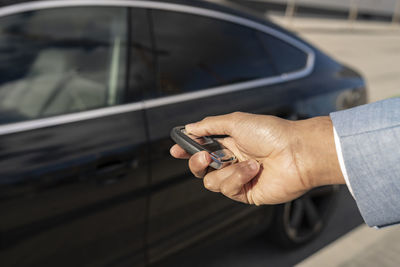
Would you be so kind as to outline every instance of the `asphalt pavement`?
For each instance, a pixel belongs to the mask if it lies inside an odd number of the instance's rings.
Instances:
[[[340,266],[341,267],[373,267],[377,266],[381,267],[390,266],[399,266],[400,260],[400,227],[399,225],[378,229],[371,228],[365,225],[361,225],[352,231],[326,247],[322,249],[296,266],[301,267],[313,267],[317,266],[332,267]]]

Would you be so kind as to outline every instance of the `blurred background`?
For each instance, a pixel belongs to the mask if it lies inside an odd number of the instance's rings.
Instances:
[[[217,2],[254,12],[266,17],[278,24],[295,32],[300,36],[341,62],[353,67],[361,73],[367,81],[369,97],[370,102],[400,95],[400,78],[399,74],[400,66],[400,1],[396,0],[278,0],[242,0],[222,1],[214,0]]]
[[[360,72],[367,81],[368,101],[372,102],[392,97],[400,97],[400,0],[231,0],[211,1],[246,11],[271,20],[281,26],[294,32],[340,62]],[[338,201],[326,228],[315,240],[303,247],[293,250],[281,249],[266,241],[265,236],[260,236],[258,232],[243,238],[236,236],[215,243],[209,247],[199,245],[189,251],[172,257],[167,263],[173,266],[313,266],[398,266],[400,262],[400,227],[394,226],[378,230],[370,228],[364,224],[355,202],[345,186],[340,188]]]

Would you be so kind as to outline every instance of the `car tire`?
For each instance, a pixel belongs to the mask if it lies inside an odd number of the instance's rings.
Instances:
[[[309,242],[319,235],[324,228],[335,206],[339,190],[339,186],[325,186],[310,190],[309,192],[297,199],[290,202],[275,206],[274,216],[272,223],[267,232],[268,238],[274,243],[283,248],[289,249],[298,247]]]

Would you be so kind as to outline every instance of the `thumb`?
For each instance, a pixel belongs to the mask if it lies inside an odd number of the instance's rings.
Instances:
[[[200,121],[196,123],[189,124],[185,126],[186,131],[190,133],[198,136],[221,135],[231,135],[235,124],[236,118],[235,113],[224,115],[207,117]]]

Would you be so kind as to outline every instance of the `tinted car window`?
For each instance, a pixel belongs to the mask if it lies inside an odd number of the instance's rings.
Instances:
[[[158,76],[161,95],[175,94],[251,80],[276,75],[270,58],[256,31],[247,27],[221,20],[195,15],[168,11],[152,10],[158,63]]]
[[[301,50],[293,46],[286,42],[274,37],[270,35],[259,32],[259,38],[262,40],[263,44],[271,57],[277,70],[280,74],[292,72],[300,70],[306,66],[307,58],[307,54]]]
[[[127,9],[123,8],[81,7],[50,9],[27,12],[0,18],[0,70],[2,74],[0,78],[0,123],[8,123],[57,115],[115,105],[122,102],[123,91],[125,86]]]

